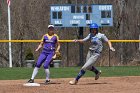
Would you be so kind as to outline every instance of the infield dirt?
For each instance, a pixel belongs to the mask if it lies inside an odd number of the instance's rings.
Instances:
[[[95,82],[94,77],[86,78],[88,77],[81,78],[81,79],[77,85],[69,85],[69,81],[74,79],[72,78],[67,78],[51,79],[51,83],[49,85],[45,85],[42,83],[46,80],[42,79],[36,79],[35,82],[41,84],[41,86],[37,87],[27,87],[22,85],[28,81],[26,80],[0,80],[0,93],[140,93],[140,76],[130,76],[128,77],[102,77],[98,80],[96,81]]]

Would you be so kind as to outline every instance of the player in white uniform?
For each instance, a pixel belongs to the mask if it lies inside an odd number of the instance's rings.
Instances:
[[[95,79],[96,81],[99,77],[101,73],[101,71],[96,69],[94,66],[93,66],[99,57],[103,47],[102,43],[105,42],[107,42],[109,46],[110,50],[115,51],[115,49],[113,48],[111,43],[105,35],[101,33],[98,33],[98,25],[96,23],[92,23],[90,26],[90,34],[88,34],[88,36],[86,38],[78,40],[73,40],[76,42],[84,42],[90,40],[91,42],[91,47],[90,45],[88,53],[87,55],[86,62],[82,68],[81,69],[79,73],[75,79],[69,82],[69,84],[73,85],[77,84],[79,79],[85,74],[86,70],[89,70],[95,73]]]

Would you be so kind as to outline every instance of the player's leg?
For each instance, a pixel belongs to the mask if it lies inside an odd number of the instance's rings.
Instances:
[[[81,69],[80,71],[74,80],[70,81],[69,84],[73,85],[77,84],[80,78],[85,74],[87,67],[91,65],[92,64],[88,62],[88,59],[87,61]],[[89,60],[90,58],[89,52],[88,51],[88,55],[87,53]]]
[[[34,79],[37,74],[40,67],[45,60],[46,59],[46,55],[42,53],[41,53],[36,64],[34,69],[32,75],[31,79],[27,82],[32,83],[34,83]]]
[[[95,73],[95,79],[96,81],[99,77],[101,73],[101,70],[99,70],[94,66],[93,66],[99,57],[99,54],[95,53],[90,57],[92,58],[88,60],[90,64],[91,63],[92,63],[87,69]]]
[[[90,70],[89,68],[89,70],[95,73],[95,80],[98,80],[101,74],[101,70],[99,70],[94,66],[92,66]]]
[[[45,84],[48,84],[50,81],[50,75],[49,66],[52,61],[52,58],[54,54],[53,52],[51,53],[49,53],[45,61],[44,66],[45,71],[46,75],[46,80]]]
[[[86,68],[85,70],[82,66],[82,68],[78,74],[75,79],[69,82],[71,85],[76,84],[77,84],[79,79],[85,74],[86,70]],[[87,62],[91,55],[90,56],[91,52],[89,50],[86,58],[86,62]],[[86,64],[85,62],[84,66]]]
[[[90,68],[91,68],[92,65],[95,64],[96,60],[98,59],[100,55],[97,53],[96,53],[92,54],[92,55],[87,61],[82,68],[82,69],[86,69],[86,70]]]
[[[74,80],[70,81],[69,84],[73,85],[77,84],[80,78],[84,75],[86,71],[82,69],[80,71]]]
[[[97,53],[93,53],[89,58],[82,68],[84,70],[90,70],[88,69],[94,66],[91,65],[95,64],[95,63],[99,57],[100,55]],[[99,71],[94,67],[95,68],[89,69],[94,71],[98,74]]]
[[[46,69],[45,68],[46,78],[45,84],[48,84],[50,81],[50,73],[49,69],[50,68]]]
[[[88,51],[86,58],[86,63],[92,55],[92,52],[90,51]]]
[[[77,84],[79,79],[85,74],[86,70],[90,68],[95,62],[99,56],[99,54],[95,53],[97,54],[92,55],[87,61],[84,65],[75,79],[69,82],[71,85]]]

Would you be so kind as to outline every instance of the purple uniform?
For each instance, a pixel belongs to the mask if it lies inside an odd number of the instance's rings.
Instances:
[[[52,36],[47,35],[49,34],[45,34],[42,39],[42,41],[44,44],[42,52],[40,55],[36,64],[36,67],[40,68],[40,67],[44,61],[44,69],[48,69],[49,65],[52,60],[53,55],[54,57],[55,52],[55,48],[57,43],[59,39],[59,37],[55,34]]]

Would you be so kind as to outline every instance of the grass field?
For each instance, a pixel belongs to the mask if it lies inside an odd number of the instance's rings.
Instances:
[[[100,76],[105,77],[112,77],[129,76],[140,76],[140,67],[138,66],[121,66],[117,67],[96,67],[101,70],[102,70],[102,75]],[[0,68],[0,80],[12,80],[25,79],[29,79],[31,76],[33,69],[34,68]],[[51,76],[51,78],[68,78],[75,77],[78,73],[80,69],[80,67],[62,67],[60,68],[50,68]],[[35,77],[38,79],[44,79],[45,77],[45,73],[43,68],[42,67],[39,71],[38,75]],[[84,77],[90,77],[94,76],[93,72],[87,71]]]

